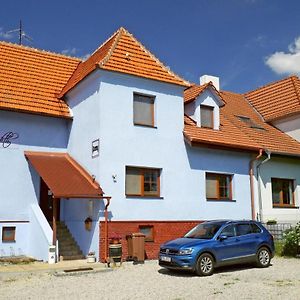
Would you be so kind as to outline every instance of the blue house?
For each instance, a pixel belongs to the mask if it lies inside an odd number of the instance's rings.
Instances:
[[[183,234],[196,224],[207,219],[259,219],[263,221],[278,217],[278,221],[293,222],[300,216],[298,199],[300,176],[297,165],[300,152],[300,143],[264,121],[261,116],[249,103],[247,96],[219,90],[218,78],[203,76],[199,85],[190,83],[175,74],[166,67],[124,28],[120,28],[85,61],[79,59],[0,41],[0,164],[1,168],[0,229],[0,256],[27,255],[47,261],[49,245],[56,245],[58,257],[62,259],[74,259],[84,257],[90,252],[95,252],[99,260],[106,261],[108,240],[111,234],[121,235],[126,257],[127,251],[125,235],[140,231],[146,235],[146,253],[148,258],[157,258],[158,244]],[[269,211],[265,214],[268,205],[273,206]],[[283,181],[282,176],[291,181]]]

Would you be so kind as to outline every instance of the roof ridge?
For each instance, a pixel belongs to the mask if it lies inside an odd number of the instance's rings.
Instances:
[[[148,50],[147,49],[143,44],[136,39],[134,35],[129,32],[125,28],[121,27],[120,30],[121,30],[128,34],[134,40],[137,45],[151,57],[155,60],[157,64],[158,64],[166,71],[171,75],[175,77],[185,83],[185,84],[190,85],[190,82],[182,78],[178,75],[165,66],[157,57]]]
[[[1,44],[17,48],[22,48],[20,49],[28,50],[34,52],[40,52],[40,53],[53,55],[65,58],[70,58],[78,61],[82,61],[82,59],[73,56],[67,55],[60,53],[43,49],[41,49],[33,47],[21,45],[9,42],[4,41],[0,41],[0,46]]]
[[[259,90],[273,85],[289,79],[296,78],[294,77],[299,78],[295,75],[291,75],[291,76],[286,77],[282,79],[269,83],[268,83],[257,88],[253,90],[251,90],[245,93],[242,94],[245,95],[255,92]]]
[[[106,55],[97,65],[101,65],[103,66],[108,61],[116,47],[119,41],[124,29],[125,28],[121,27],[115,33],[115,39],[111,46]],[[107,41],[108,42],[110,39],[107,40]],[[112,35],[111,39],[113,37]]]
[[[120,29],[117,30],[112,34],[99,46],[95,49],[85,61],[86,61],[92,56],[100,49],[110,40],[116,35],[118,34]]]
[[[296,79],[298,80],[298,77],[294,76],[292,76],[291,79],[292,82],[295,90],[296,95],[298,99],[300,105],[300,91],[299,93],[298,89],[296,85],[296,81],[295,83]]]

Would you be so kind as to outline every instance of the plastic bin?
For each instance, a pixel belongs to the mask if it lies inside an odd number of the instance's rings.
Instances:
[[[139,263],[143,263],[145,259],[145,235],[139,232],[137,233],[133,233],[129,235],[126,236],[127,242],[128,251],[128,255],[127,259],[130,260],[132,260]]]

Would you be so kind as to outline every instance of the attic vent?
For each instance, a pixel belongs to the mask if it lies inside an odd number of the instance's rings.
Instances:
[[[251,128],[262,130],[265,130],[265,128],[255,123],[251,118],[244,116],[236,116],[239,120],[243,122]]]

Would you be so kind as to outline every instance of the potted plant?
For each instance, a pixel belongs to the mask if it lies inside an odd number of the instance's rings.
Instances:
[[[109,243],[112,244],[119,244],[121,243],[121,239],[122,239],[121,235],[120,235],[116,233],[112,233],[109,237]]]
[[[95,263],[96,262],[96,258],[95,253],[94,251],[90,251],[87,256],[87,262],[90,263]]]

